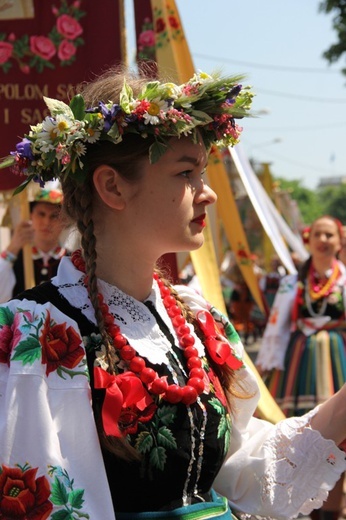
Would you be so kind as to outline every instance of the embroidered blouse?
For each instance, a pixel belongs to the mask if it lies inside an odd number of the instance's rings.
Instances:
[[[288,419],[275,426],[253,417],[259,397],[256,379],[246,366],[237,371],[237,389],[240,395],[234,399],[229,411],[218,379],[209,366],[204,346],[196,335],[195,345],[204,361],[208,378],[207,390],[195,404],[189,407],[164,403],[140,416],[135,412],[132,422],[128,417],[122,417],[127,427],[130,442],[142,455],[140,461],[127,464],[101,450],[96,428],[93,408],[100,397],[92,387],[92,367],[95,356],[101,366],[104,360],[92,307],[82,281],[82,273],[75,269],[69,258],[63,257],[48,300],[32,299],[37,293],[29,291],[24,298],[14,300],[0,307],[0,513],[14,512],[19,509],[40,519],[63,513],[104,520],[115,520],[117,511],[158,509],[186,495],[203,494],[211,487],[228,498],[235,509],[250,514],[278,518],[293,517],[320,506],[346,467],[344,453],[309,426],[314,411],[300,419]],[[123,334],[143,358],[160,373],[186,380],[178,339],[162,302],[156,281],[147,302],[139,302],[106,282],[100,282],[100,289]],[[189,287],[181,286],[176,289],[195,313],[202,309],[211,311],[224,329],[237,356],[242,357],[243,348],[236,333],[227,320]]]

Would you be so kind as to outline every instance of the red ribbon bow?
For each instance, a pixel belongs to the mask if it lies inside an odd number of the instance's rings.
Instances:
[[[217,328],[214,319],[210,313],[206,311],[199,311],[196,316],[198,322],[207,339],[204,342],[209,354],[215,363],[222,365],[226,363],[232,370],[237,370],[243,366],[242,360],[237,358],[233,352],[229,343],[222,338],[220,333]]]
[[[111,375],[100,367],[94,367],[94,385],[96,389],[105,389],[106,391],[102,409],[102,420],[105,433],[116,437],[123,437],[122,433],[119,428],[119,420],[122,409],[135,405],[140,412],[144,411],[153,401],[149,394],[144,387],[140,379],[133,372],[127,372],[116,375]]]

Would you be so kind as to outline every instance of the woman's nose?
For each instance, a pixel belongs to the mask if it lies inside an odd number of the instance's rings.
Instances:
[[[202,202],[202,201],[207,204],[212,204],[216,202],[217,200],[217,195],[213,189],[210,186],[203,182],[203,186],[201,191],[197,194],[198,202]]]

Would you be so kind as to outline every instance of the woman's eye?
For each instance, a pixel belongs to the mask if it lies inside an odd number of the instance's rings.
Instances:
[[[192,170],[186,170],[184,171],[183,171],[179,174],[182,176],[187,178],[191,178],[190,177],[192,173]]]

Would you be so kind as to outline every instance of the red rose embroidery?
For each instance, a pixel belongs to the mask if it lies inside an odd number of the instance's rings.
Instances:
[[[56,53],[56,49],[53,43],[49,38],[42,36],[30,36],[30,49],[32,53],[39,56],[45,60],[50,60]]]
[[[150,421],[156,412],[157,406],[152,401],[142,412],[134,405],[130,407],[126,408],[122,408],[119,419],[119,427],[123,435],[125,436],[129,434],[135,434],[138,429],[138,423],[144,423]]]
[[[32,468],[24,470],[17,468],[10,468],[4,465],[0,477],[0,518],[8,520],[45,520],[49,517],[53,507],[52,503],[48,499],[50,495],[50,489],[48,480],[43,476],[36,479],[37,468]]]
[[[138,46],[144,47],[148,47],[155,46],[155,34],[153,30],[147,30],[140,33],[140,34],[138,38]]]
[[[177,29],[179,28],[179,24],[177,18],[173,16],[169,16],[168,21],[169,19],[169,23],[172,28]]]
[[[0,42],[0,64],[6,63],[11,57],[13,52],[13,45],[9,43],[5,42],[1,41],[3,42]]]
[[[47,376],[51,372],[55,371],[60,365],[70,369],[76,367],[84,356],[84,351],[80,344],[81,340],[80,337],[74,329],[70,326],[66,329],[66,323],[58,324],[51,323],[50,314],[48,311],[47,316],[39,339],[42,346],[42,363],[47,365],[46,372]]]
[[[65,38],[71,40],[75,39],[83,33],[83,29],[79,22],[74,18],[68,15],[64,14],[57,19],[57,29],[60,34]]]
[[[74,44],[67,40],[63,40],[60,44],[58,50],[58,58],[62,61],[67,61],[76,54],[76,48]]]
[[[5,324],[1,326],[0,333],[0,363],[5,363],[9,364],[11,353],[12,351],[20,341],[22,335],[19,328],[19,324],[20,318],[19,314],[15,314],[13,322],[11,325]]]
[[[163,19],[162,18],[158,18],[156,21],[156,32],[159,33],[164,31],[165,27],[165,23]]]

